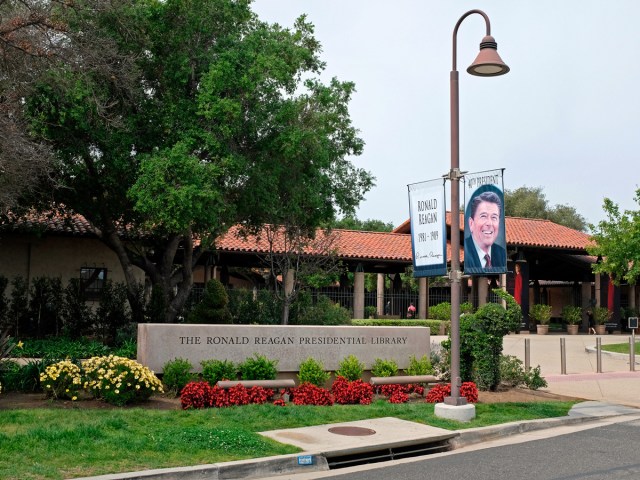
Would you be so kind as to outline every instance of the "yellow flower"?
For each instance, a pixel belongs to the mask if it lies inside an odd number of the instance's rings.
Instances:
[[[19,341],[16,345],[17,348],[21,348],[22,349],[24,345],[25,344],[21,341]]]
[[[77,396],[74,396],[70,399],[73,401],[77,400]]]

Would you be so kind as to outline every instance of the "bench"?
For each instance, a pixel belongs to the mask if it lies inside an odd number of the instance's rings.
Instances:
[[[295,381],[292,379],[278,379],[274,380],[239,380],[235,381],[225,380],[218,381],[216,385],[224,389],[228,389],[238,385],[242,385],[247,388],[257,386],[270,389],[285,388],[291,388],[295,387]]]

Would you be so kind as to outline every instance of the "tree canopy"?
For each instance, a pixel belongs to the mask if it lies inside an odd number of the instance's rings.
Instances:
[[[390,232],[394,229],[394,225],[390,222],[385,222],[381,220],[371,219],[361,220],[351,214],[333,222],[332,228],[334,228],[363,231]]]
[[[20,111],[32,139],[50,147],[55,158],[53,176],[60,185],[44,207],[83,214],[95,227],[100,239],[117,254],[130,286],[134,288],[133,265],[142,269],[164,298],[167,306],[165,320],[170,321],[180,312],[191,288],[192,270],[205,249],[213,248],[216,237],[238,223],[248,232],[258,232],[265,223],[278,224],[294,220],[296,226],[310,232],[341,214],[351,214],[373,184],[372,175],[350,163],[350,157],[361,153],[364,145],[349,117],[348,104],[355,90],[354,84],[333,79],[325,85],[317,78],[324,67],[312,26],[303,15],[290,29],[260,21],[250,8],[250,0],[112,0],[81,0],[73,2],[53,2],[52,16],[61,27],[54,43],[60,52],[29,80]],[[2,83],[2,94],[12,93],[15,86]],[[39,38],[43,49],[49,39]]]
[[[626,281],[631,284],[636,284],[640,273],[640,210],[621,212],[618,205],[606,197],[603,204],[603,209],[606,215],[606,219],[601,221],[596,225],[591,225],[593,245],[587,247],[589,254],[599,257],[599,261],[593,265],[593,272],[598,273],[604,273],[610,275],[618,286],[622,280]],[[640,189],[635,192],[635,201],[640,205]]]
[[[516,217],[546,219],[573,229],[581,231],[585,231],[587,227],[587,223],[584,217],[578,213],[574,207],[566,205],[560,205],[550,206],[543,191],[542,187],[530,187],[524,186],[513,190],[506,189],[504,193],[505,201],[505,215]]]

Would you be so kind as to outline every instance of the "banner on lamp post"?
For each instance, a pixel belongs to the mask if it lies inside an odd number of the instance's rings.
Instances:
[[[445,193],[443,180],[439,179],[408,185],[410,212],[411,236],[413,260],[414,277],[421,277],[442,276],[447,274],[445,203]]]
[[[484,172],[465,174],[464,179],[465,202],[464,221],[464,275],[493,275],[507,272],[506,236],[505,231],[503,168]]]

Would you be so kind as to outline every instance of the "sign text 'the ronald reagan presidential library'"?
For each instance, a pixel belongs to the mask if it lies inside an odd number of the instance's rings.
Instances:
[[[278,361],[277,368],[283,372],[297,372],[300,363],[310,357],[322,362],[326,370],[332,371],[337,370],[342,359],[353,354],[369,368],[376,358],[395,360],[400,369],[408,367],[409,359],[413,354],[418,358],[430,354],[430,336],[428,327],[366,327],[344,326],[302,326],[147,324],[138,325],[138,361],[156,372],[161,372],[166,362],[180,357],[189,360],[197,372],[201,368],[200,361],[209,359],[228,360],[239,363],[257,353]]]

